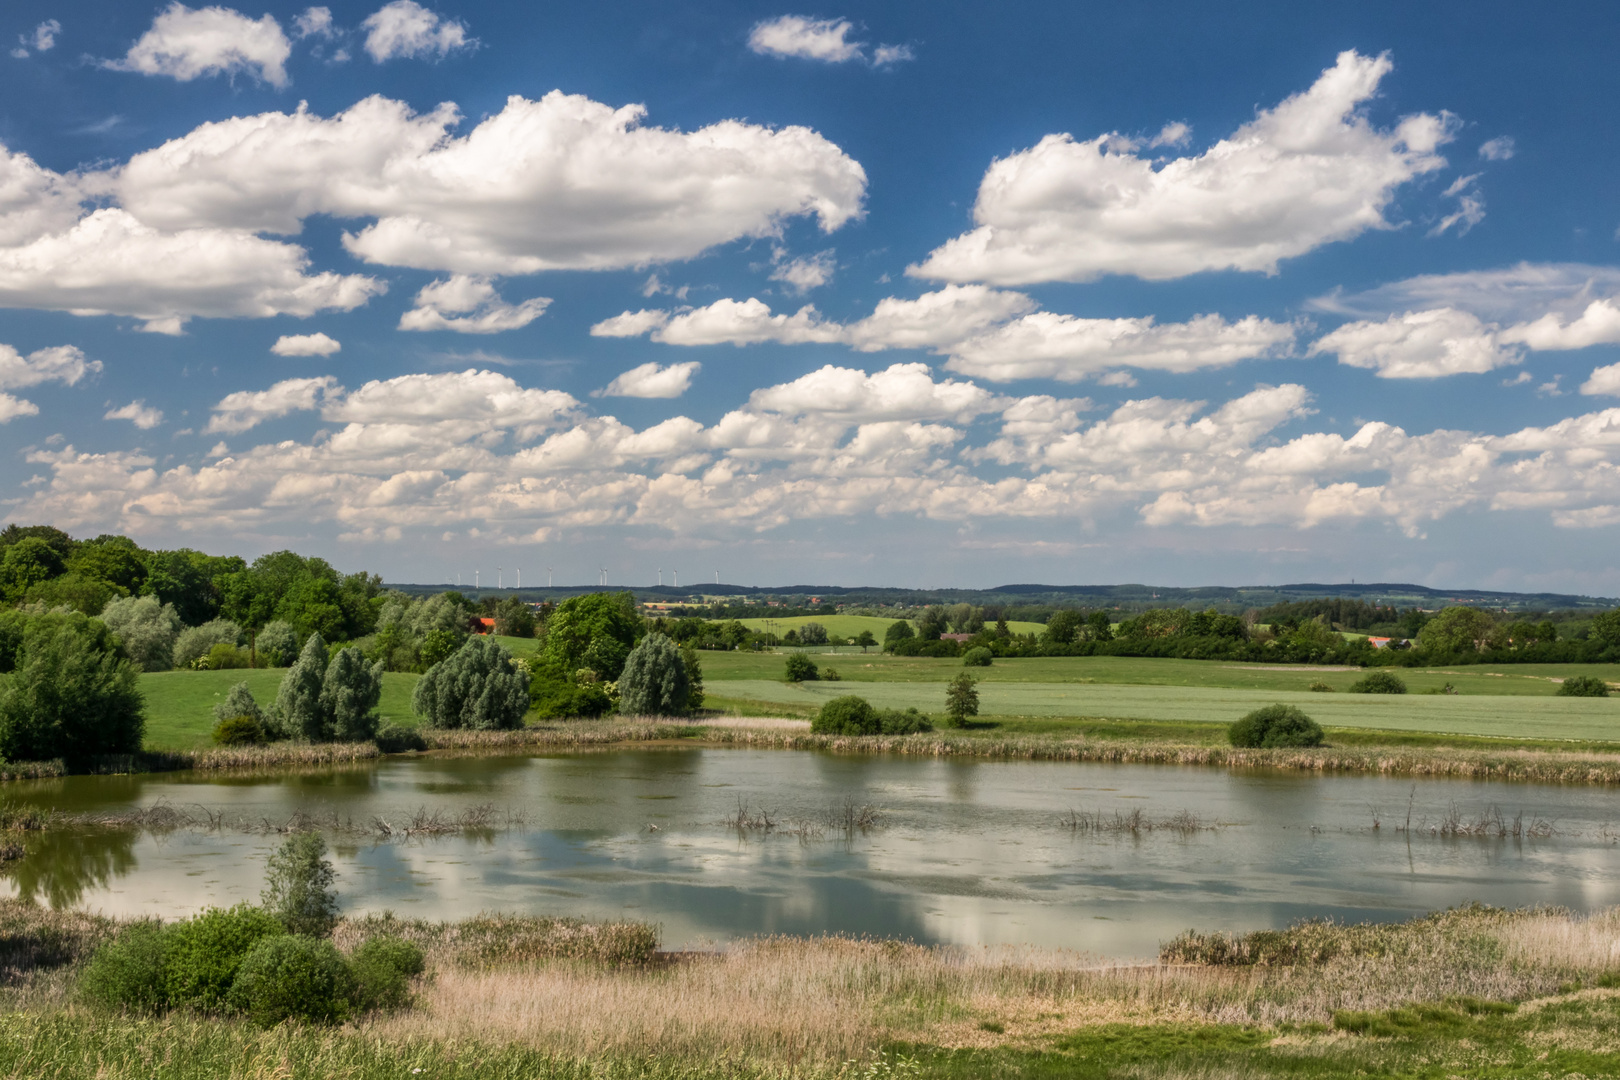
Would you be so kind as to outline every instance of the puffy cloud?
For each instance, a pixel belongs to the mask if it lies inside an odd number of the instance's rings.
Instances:
[[[774,268],[770,276],[771,280],[783,282],[799,295],[830,283],[836,270],[836,263],[832,250],[784,261],[782,252],[779,248],[773,255]]]
[[[161,423],[164,415],[160,409],[146,405],[143,399],[137,399],[127,405],[109,410],[104,415],[104,419],[130,420],[137,428],[144,430],[152,429]]]
[[[275,355],[291,357],[329,356],[341,350],[341,343],[321,331],[313,334],[303,335],[283,335],[272,345],[270,351]]]
[[[328,394],[322,414],[324,418],[361,424],[444,422],[469,422],[493,428],[518,428],[520,438],[529,438],[571,414],[579,404],[572,396],[560,391],[524,389],[506,375],[486,370],[469,369],[460,373],[418,374],[371,381],[346,396]]]
[[[1039,311],[953,346],[948,369],[997,381],[1041,377],[1073,382],[1122,367],[1182,372],[1229,365],[1243,360],[1281,357],[1291,353],[1297,328],[1252,316],[1230,323],[1216,315],[1197,316],[1184,323],[1156,324],[1153,318],[1085,319]]]
[[[50,381],[59,381],[71,386],[76,384],[88,374],[98,373],[104,368],[100,361],[88,360],[79,348],[67,345],[42,348],[24,356],[11,345],[0,344],[0,390],[24,388]]]
[[[996,407],[996,396],[971,383],[952,380],[935,383],[927,363],[896,364],[887,369],[870,375],[860,370],[829,365],[788,383],[756,391],[749,398],[750,409],[790,415],[818,415],[834,417],[850,422],[940,420],[964,422]]]
[[[336,380],[329,376],[284,380],[263,391],[241,391],[230,393],[215,406],[206,432],[241,433],[262,422],[288,415],[292,412],[315,409],[322,394],[336,387]]]
[[[592,335],[623,337],[651,334],[652,340],[671,345],[842,343],[866,352],[897,348],[927,348],[950,356],[949,369],[998,381],[1038,377],[1074,381],[1128,367],[1182,372],[1290,354],[1298,328],[1251,316],[1231,323],[1216,315],[1199,316],[1185,323],[1157,325],[1151,317],[1132,319],[1085,319],[1034,310],[1037,304],[1024,294],[977,285],[951,286],[912,299],[884,298],[866,318],[845,325],[827,320],[810,304],[791,314],[778,314],[757,297],[742,301],[727,299],[676,314],[654,310],[628,311],[592,326]]]
[[[367,34],[363,47],[375,62],[381,63],[393,58],[442,57],[455,50],[470,47],[473,43],[467,36],[466,27],[458,21],[443,18],[412,0],[393,0],[362,21],[361,25]]]
[[[329,39],[335,36],[334,20],[330,9],[323,6],[312,6],[294,19],[294,27],[297,38],[301,40],[310,37]]]
[[[284,66],[292,50],[289,42],[275,18],[267,14],[255,21],[230,8],[214,6],[193,10],[176,0],[155,18],[151,28],[131,47],[123,60],[108,62],[105,66],[118,70],[171,77],[183,82],[207,75],[245,73],[279,88],[288,84]]]
[[[1500,334],[1504,341],[1523,343],[1533,350],[1542,351],[1574,350],[1601,344],[1620,343],[1620,307],[1613,298],[1592,301],[1579,316],[1566,322],[1553,312],[1535,320],[1510,327]]]
[[[463,333],[486,334],[521,328],[539,318],[552,302],[550,298],[536,297],[515,305],[504,302],[488,278],[460,274],[431,283],[419,291],[413,308],[402,315],[397,328],[412,331],[449,330]]]
[[[693,361],[663,366],[655,362],[649,362],[631,369],[614,378],[605,388],[597,392],[596,396],[665,399],[680,397],[690,386],[692,378],[701,369],[701,363]]]
[[[774,234],[787,217],[813,214],[828,232],[860,214],[866,179],[862,167],[817,133],[797,125],[776,129],[729,119],[689,133],[640,125],[646,110],[636,104],[619,108],[555,91],[538,101],[515,97],[460,138],[449,131],[459,117],[452,105],[421,116],[400,102],[374,96],[327,120],[301,110],[213,122],[132,159],[112,180],[122,205],[144,222],[164,229],[219,228],[294,233],[310,213],[378,219],[343,241],[349,252],[374,263],[476,275],[521,274],[551,269],[605,269],[690,258],[720,243]]]
[[[1454,309],[1444,308],[1395,315],[1382,322],[1361,321],[1349,323],[1318,339],[1309,349],[1310,356],[1336,352],[1341,364],[1374,370],[1382,378],[1432,378],[1469,373],[1481,373],[1522,362],[1522,352],[1504,339],[1495,328],[1482,323],[1475,315]]]
[[[19,59],[26,58],[33,52],[43,52],[52,49],[56,42],[56,35],[61,32],[61,23],[54,19],[48,19],[38,25],[32,33],[19,35],[19,46],[11,50],[11,56]]]
[[[302,248],[264,239],[239,230],[201,227],[162,233],[119,208],[96,209],[64,232],[48,234],[12,247],[0,247],[0,307],[66,310],[79,314],[131,315],[147,320],[149,329],[176,334],[188,317],[266,317],[277,314],[310,315],[325,310],[350,310],[387,289],[385,284],[369,276],[332,273],[307,274],[309,260]]]
[[[39,414],[39,408],[33,402],[18,398],[11,394],[0,392],[0,424],[5,424],[18,417],[35,415]]]
[[[1376,128],[1358,112],[1393,66],[1387,56],[1369,57],[1345,51],[1311,88],[1264,112],[1202,154],[1157,164],[1135,153],[1135,143],[1112,133],[1081,143],[1068,134],[1048,135],[1032,148],[994,162],[982,181],[974,211],[977,228],[946,243],[908,273],[927,278],[1015,285],[1045,281],[1086,281],[1110,273],[1162,280],[1208,270],[1232,269],[1275,273],[1278,261],[1388,225],[1383,212],[1400,185],[1445,164],[1435,150],[1452,135],[1448,116],[1410,115],[1389,131]]]
[[[874,47],[865,42],[851,40],[849,36],[854,27],[847,19],[818,19],[797,15],[786,15],[756,23],[750,32],[749,47],[756,54],[781,58],[798,58],[833,64],[867,59],[867,49],[871,48],[870,64],[879,67],[913,59],[915,54],[908,45],[879,45]]]
[[[1478,152],[1480,158],[1489,161],[1502,161],[1511,159],[1516,153],[1515,140],[1509,136],[1500,136],[1487,141],[1480,146]]]
[[[1597,395],[1620,396],[1620,363],[1595,368],[1588,380],[1581,386],[1580,391],[1583,395]]]

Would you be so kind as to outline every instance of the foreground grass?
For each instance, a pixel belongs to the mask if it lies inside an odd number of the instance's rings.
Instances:
[[[89,948],[117,928],[108,920],[0,904],[4,940],[48,939],[56,944],[10,969],[0,1001],[0,1077],[569,1077],[1022,1077],[1590,1077],[1620,1075],[1620,997],[1606,986],[1620,980],[1620,918],[1614,910],[1583,918],[1554,910],[1461,909],[1391,926],[1342,927],[1324,923],[1225,941],[1190,934],[1155,962],[1115,965],[1074,953],[1033,948],[950,948],[842,938],[768,938],[737,942],[718,952],[645,958],[641,950],[571,953],[551,946],[592,928],[537,919],[508,919],[516,938],[542,947],[487,951],[499,919],[447,925],[371,920],[340,925],[340,947],[379,931],[426,936],[431,966],[410,1012],[361,1018],[344,1028],[254,1028],[227,1018],[106,1016],[74,1004],[72,981]],[[615,940],[644,941],[628,923]]]

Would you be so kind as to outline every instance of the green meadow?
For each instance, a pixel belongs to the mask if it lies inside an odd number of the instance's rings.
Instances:
[[[879,617],[846,615],[826,615],[770,619],[760,618],[739,620],[749,629],[755,631],[769,631],[781,634],[801,628],[806,623],[815,622],[825,627],[832,638],[854,638],[863,630],[869,630],[880,643],[887,629],[897,620]],[[1045,628],[1043,624],[1031,622],[1008,622],[1008,628],[1011,633],[1018,634],[1041,633]]]
[[[147,725],[145,743],[151,749],[192,749],[210,744],[214,722],[213,705],[224,700],[233,684],[245,681],[261,708],[273,702],[285,669],[174,671],[140,674],[139,687],[146,700]],[[403,673],[385,673],[379,712],[384,722],[416,724],[410,706],[411,695],[419,675]]]

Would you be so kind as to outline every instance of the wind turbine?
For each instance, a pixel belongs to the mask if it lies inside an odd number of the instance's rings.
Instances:
[[[479,576],[481,571],[475,569],[475,589],[480,587],[479,582]]]
[[[498,565],[498,588],[504,589],[504,568]]]
[[[553,586],[553,568],[549,566],[547,567],[548,577],[548,589]]]

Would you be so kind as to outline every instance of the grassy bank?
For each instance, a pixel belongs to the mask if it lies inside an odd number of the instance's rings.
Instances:
[[[1582,919],[1560,911],[1459,910],[1389,927],[1310,926],[1265,937],[1270,962],[1257,963],[1250,939],[1231,939],[1223,950],[1194,934],[1171,944],[1162,960],[1115,965],[1074,953],[1033,948],[938,948],[874,940],[775,938],[741,941],[714,953],[644,957],[554,948],[572,935],[645,942],[645,934],[543,920],[510,920],[516,938],[540,943],[491,953],[477,943],[507,939],[484,919],[462,924],[343,923],[336,934],[343,947],[386,928],[438,941],[409,1012],[362,1017],[344,1027],[256,1029],[230,1018],[106,1016],[73,1003],[73,979],[89,947],[117,929],[107,920],[42,912],[0,904],[6,942],[36,942],[33,952],[11,944],[0,1027],[0,1076],[15,1077],[593,1077],[1082,1077],[1599,1076],[1620,1073],[1620,997],[1606,987],[1620,975],[1620,921],[1612,911]]]
[[[233,685],[246,681],[256,701],[263,707],[273,702],[286,669],[254,669],[250,670],[178,671],[146,673],[139,676],[139,688],[146,702],[147,729],[145,743],[149,748],[184,750],[208,746],[215,721],[213,705],[223,701]],[[410,707],[411,694],[420,676],[416,674],[385,672],[379,713],[384,722],[413,724],[417,721]]]

